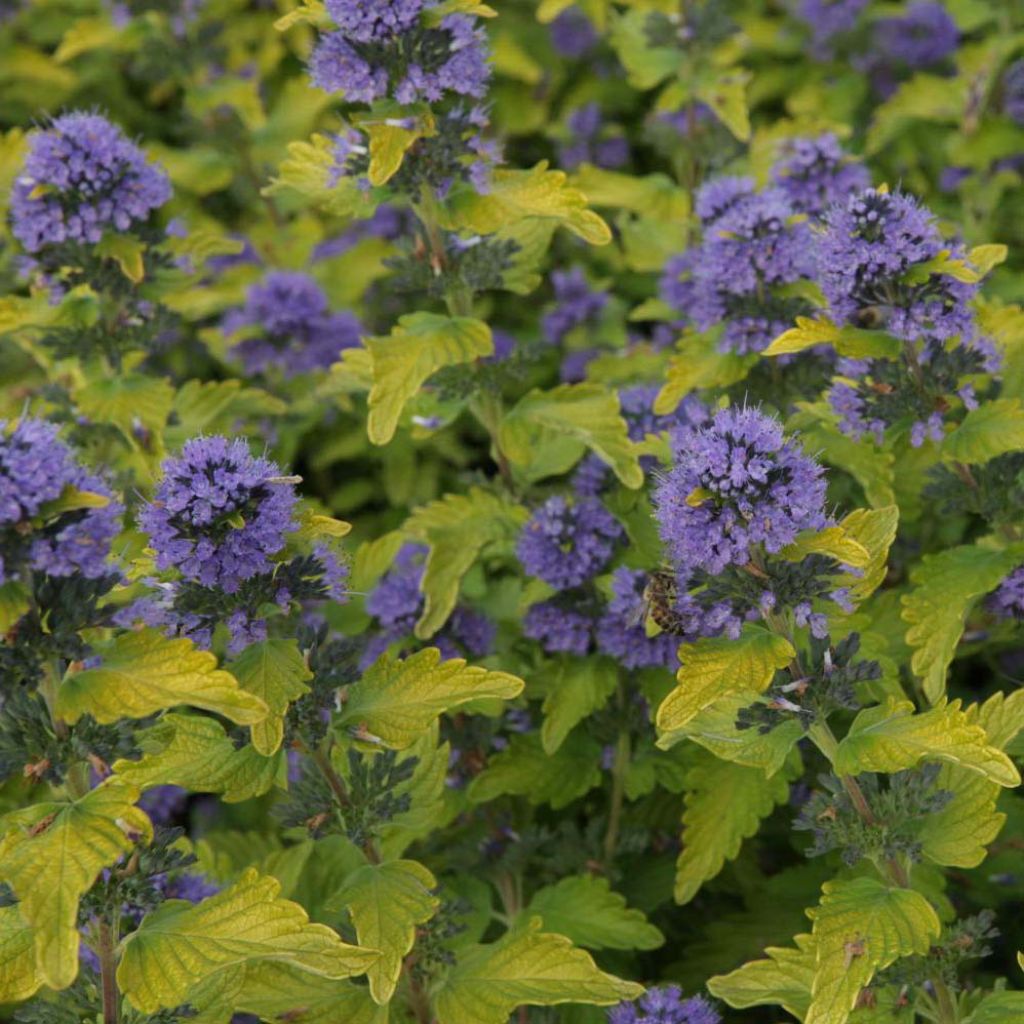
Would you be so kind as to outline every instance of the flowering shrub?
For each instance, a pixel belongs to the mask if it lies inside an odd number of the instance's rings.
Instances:
[[[1024,804],[1017,790],[1024,751],[1024,9],[999,0],[575,0],[0,0],[0,1018],[28,1024],[779,1024],[1013,1024],[1024,1020]]]

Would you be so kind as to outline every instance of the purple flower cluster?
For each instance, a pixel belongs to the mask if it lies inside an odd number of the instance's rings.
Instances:
[[[1006,68],[1002,79],[1003,99],[1003,112],[1019,125],[1024,125],[1024,58],[1015,61]]]
[[[18,576],[23,570],[61,578],[77,575],[95,579],[110,571],[107,562],[111,543],[119,531],[123,506],[112,499],[101,507],[76,508],[56,515],[47,515],[46,505],[72,488],[111,499],[112,493],[100,478],[78,465],[70,449],[59,439],[56,425],[28,417],[10,429],[6,421],[0,421],[0,583]]]
[[[480,98],[485,94],[490,73],[485,35],[471,15],[455,13],[445,15],[436,27],[426,26],[420,16],[429,5],[423,0],[386,0],[368,5],[362,0],[329,0],[326,7],[338,30],[323,36],[311,56],[310,69],[314,83],[327,92],[343,92],[349,102],[371,103],[387,96],[404,105],[419,101],[438,102],[449,94]]]
[[[591,289],[579,266],[567,271],[553,271],[551,277],[556,305],[542,318],[542,329],[546,340],[552,344],[559,344],[570,331],[584,324],[593,323],[605,308],[608,298],[606,293]]]
[[[852,31],[857,25],[863,10],[868,6],[869,0],[798,0],[796,7],[797,16],[807,24],[812,34],[812,51],[818,59],[827,59],[832,56],[834,43],[836,39]]]
[[[420,589],[428,550],[423,544],[405,543],[394,559],[391,567],[366,597],[365,609],[376,621],[377,631],[368,644],[361,660],[361,667],[366,668],[394,644],[411,636],[423,609],[424,597]],[[468,656],[482,657],[491,652],[496,634],[494,623],[486,616],[468,607],[458,605],[442,629],[431,641],[446,659]]]
[[[574,5],[565,9],[552,21],[549,27],[552,44],[557,53],[563,57],[575,60],[582,58],[596,46],[599,40],[599,36],[592,22],[580,8]]]
[[[789,323],[793,311],[775,294],[778,287],[809,276],[813,271],[813,247],[810,229],[784,189],[774,188],[754,193],[750,179],[729,177],[710,181],[698,192],[695,209],[705,229],[701,245],[668,261],[660,286],[661,297],[679,312],[683,320],[704,331],[721,325],[720,349],[743,354],[763,350]]]
[[[996,615],[1001,618],[1020,620],[1024,618],[1024,567],[1020,567],[1009,574],[988,599],[988,607]]]
[[[149,535],[159,569],[177,569],[185,579],[230,593],[237,591],[242,582],[272,569],[271,557],[285,546],[285,534],[294,528],[293,514],[297,500],[293,484],[281,475],[280,467],[265,459],[252,456],[244,440],[216,436],[195,438],[186,443],[180,456],[164,462],[164,476],[153,500],[140,514],[140,525]]]
[[[772,170],[772,177],[776,186],[784,192],[795,211],[817,218],[835,202],[845,200],[853,193],[867,188],[870,183],[869,173],[861,163],[848,157],[843,151],[835,134],[828,132],[814,138],[795,138],[786,141]]]
[[[681,574],[701,569],[715,576],[730,565],[747,565],[757,544],[772,554],[792,542],[801,530],[824,527],[825,482],[822,469],[793,441],[785,439],[780,422],[756,409],[727,408],[719,411],[707,428],[679,430],[673,438],[675,461],[673,468],[658,484],[654,496],[661,537],[670,558]]]
[[[574,170],[583,164],[592,164],[600,168],[613,169],[623,166],[629,159],[629,142],[623,135],[602,135],[602,119],[600,105],[596,102],[590,102],[574,110],[566,120],[571,138],[559,148],[559,163],[565,170]]]
[[[553,599],[532,604],[523,618],[523,634],[528,638],[538,641],[546,652],[585,655],[590,649],[595,623],[590,615],[559,600]]]
[[[720,1024],[721,1016],[703,996],[684,998],[679,986],[667,985],[649,989],[635,1001],[620,1004],[608,1011],[608,1024]]]
[[[223,321],[224,332],[229,335],[244,329],[248,336],[233,346],[232,351],[243,363],[250,375],[262,374],[275,367],[288,376],[325,369],[336,361],[341,351],[360,345],[361,325],[352,313],[330,314],[324,292],[310,276],[298,272],[272,271],[260,282],[250,287],[243,307],[228,314]]]
[[[929,336],[943,341],[957,335],[968,337],[972,331],[972,318],[967,304],[978,286],[932,273],[924,282],[908,283],[905,277],[914,267],[933,259],[947,248],[929,211],[905,193],[867,189],[828,209],[817,245],[817,277],[828,302],[832,318],[842,324],[862,325],[864,316],[872,316],[872,323],[909,342]],[[963,257],[959,249],[953,249],[953,257]]]
[[[106,231],[128,231],[171,198],[170,182],[162,170],[148,163],[142,151],[125,137],[120,129],[99,115],[76,112],[57,117],[47,129],[32,136],[25,164],[10,193],[13,233],[29,253],[38,253],[43,248],[68,242],[90,244],[99,242]]]
[[[622,666],[628,669],[655,667],[673,668],[677,663],[678,638],[662,633],[650,638],[646,633],[644,592],[647,584],[647,573],[619,566],[614,572],[612,579],[612,598],[600,620],[596,632],[597,644],[599,651],[617,659]]]
[[[557,590],[564,590],[579,586],[601,571],[607,564],[622,533],[619,523],[596,498],[581,497],[571,501],[559,494],[550,498],[535,511],[521,532],[517,547],[517,555],[526,572],[544,581]]]
[[[924,68],[941,62],[956,50],[959,40],[959,30],[944,4],[930,0],[915,0],[901,17],[880,18],[874,25],[874,41],[878,52],[889,61],[913,69]]]

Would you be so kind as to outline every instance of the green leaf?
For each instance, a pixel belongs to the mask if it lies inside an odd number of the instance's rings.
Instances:
[[[258,388],[245,386],[237,379],[221,381],[188,381],[176,392],[172,409],[177,422],[167,430],[167,442],[170,447],[180,447],[188,439],[200,434],[226,432],[239,420],[279,416],[285,413],[287,406],[282,400]]]
[[[367,864],[350,876],[328,904],[328,908],[337,909],[346,908],[352,920],[360,945],[381,951],[380,958],[367,969],[370,991],[376,1003],[385,1004],[392,998],[401,972],[403,959],[413,947],[417,927],[432,918],[441,902],[432,892],[438,884],[431,872],[420,863],[410,860],[398,860],[380,864]]]
[[[217,713],[239,724],[253,725],[267,718],[268,705],[257,696],[240,689],[238,682],[229,672],[217,669],[217,659],[212,653],[196,648],[192,641],[184,638],[169,638],[154,628],[123,633],[108,644],[96,648],[101,660],[100,666],[66,675],[58,690],[57,711],[66,720],[73,724],[84,714],[89,714],[100,723],[111,723],[123,718],[143,718],[155,712],[185,704]]]
[[[529,468],[536,458],[538,434],[567,439],[579,445],[579,453],[588,448],[610,468],[626,487],[639,488],[643,482],[643,474],[620,409],[617,394],[599,384],[562,384],[548,391],[536,389],[524,396],[502,419],[499,430],[499,446],[515,467]]]
[[[1024,409],[1017,398],[1001,398],[985,402],[967,413],[960,425],[947,436],[942,443],[943,456],[948,459],[967,464],[981,464],[1008,452],[1024,449]]]
[[[511,737],[508,748],[489,759],[485,769],[473,779],[467,790],[468,798],[475,803],[482,803],[506,794],[526,797],[531,804],[549,803],[556,811],[600,784],[599,749],[595,741],[580,732],[575,732],[566,739],[554,754],[547,757],[537,734],[517,734]]]
[[[658,948],[666,941],[660,930],[648,922],[642,911],[628,908],[625,898],[612,890],[606,878],[590,875],[569,877],[539,890],[533,897],[523,915],[526,919],[540,918],[544,931],[563,935],[574,943],[592,950],[612,949],[631,950],[648,950]]]
[[[416,510],[404,525],[405,535],[428,544],[429,550],[420,587],[425,597],[424,608],[415,629],[417,637],[429,638],[443,626],[455,608],[462,579],[478,558],[490,545],[513,542],[529,515],[523,507],[478,487],[471,487],[467,494],[448,495]]]
[[[409,119],[408,115],[380,120],[361,120],[359,126],[369,137],[369,164],[367,175],[371,185],[378,186],[386,184],[400,168],[406,153],[419,139],[436,134],[432,117],[428,112],[423,116]]]
[[[133,804],[140,794],[136,787],[118,779],[110,779],[72,803],[39,803],[0,818],[0,880],[9,884],[18,900],[17,908],[23,921],[33,929],[36,968],[42,981],[52,989],[62,989],[71,984],[77,974],[79,938],[77,919],[80,898],[90,889],[103,868],[108,867],[133,848],[137,839],[152,839],[152,827],[147,816]]]
[[[31,607],[31,603],[29,593],[23,584],[17,581],[10,580],[0,586],[0,635],[6,635]]]
[[[986,857],[987,847],[998,835],[1006,820],[1006,815],[995,810],[1001,787],[977,773],[954,765],[947,764],[942,766],[935,782],[935,790],[950,793],[952,797],[944,807],[925,816],[916,832],[924,857],[938,865],[965,868],[977,867]]]
[[[151,433],[161,434],[174,400],[174,389],[167,380],[157,377],[129,373],[103,377],[72,389],[72,398],[80,413],[96,423],[115,425],[130,443],[135,444],[136,423]]]
[[[868,554],[868,559],[859,573],[846,576],[842,581],[849,591],[852,599],[856,602],[864,601],[880,586],[886,577],[888,553],[896,536],[899,518],[899,508],[895,505],[889,505],[881,508],[871,509],[858,509],[846,516],[839,525],[846,537],[856,541]]]
[[[656,714],[656,724],[659,735],[658,745],[664,749],[673,745],[679,738],[676,734],[700,713],[721,698],[739,694],[747,695],[749,702],[769,686],[776,670],[785,667],[795,656],[795,651],[787,640],[759,626],[746,625],[738,639],[722,638],[705,638],[691,644],[682,644],[679,653],[681,666],[677,673],[678,686],[664,699]]]
[[[666,382],[654,402],[654,411],[660,415],[667,415],[673,412],[684,397],[692,391],[714,388],[725,388],[744,379],[758,360],[758,356],[745,356],[719,352],[716,345],[701,337],[689,337],[684,340],[680,352],[672,357],[666,372]]]
[[[923,761],[936,760],[954,764],[983,776],[1002,786],[1013,787],[1021,782],[1019,774],[1007,755],[990,744],[985,730],[960,709],[959,700],[948,704],[941,702],[927,711],[916,713],[913,703],[890,698],[886,704],[863,710],[856,717],[846,737],[839,743],[834,759],[834,768],[841,774],[854,775],[864,772],[895,772],[911,768]]]
[[[376,661],[348,691],[339,722],[357,730],[359,736],[369,736],[394,749],[403,749],[411,745],[441,714],[473,701],[488,698],[508,700],[518,696],[524,685],[522,680],[510,674],[469,665],[462,658],[442,661],[439,649],[427,648],[405,659],[397,660],[384,656]]]
[[[825,883],[820,906],[810,913],[814,921],[813,933],[816,945],[816,965],[811,1001],[804,1024],[845,1024],[861,992],[877,971],[888,966],[900,957],[928,953],[932,940],[940,934],[940,922],[934,910],[923,895],[913,890],[889,887],[874,879],[863,877]]]
[[[279,174],[264,191],[265,196],[294,191],[307,198],[326,212],[339,217],[366,218],[372,215],[377,204],[372,193],[361,188],[355,175],[344,175],[337,179],[336,170],[335,141],[333,137],[316,133],[308,142],[292,142],[287,146],[288,157],[281,165]]]
[[[866,568],[871,559],[868,550],[855,539],[840,525],[817,530],[805,531],[799,535],[795,541],[781,550],[779,556],[789,561],[798,562],[811,554],[820,554],[828,556],[841,564],[860,569]]]
[[[648,31],[649,10],[631,10],[613,20],[610,41],[627,73],[629,83],[634,89],[649,90],[677,72],[685,59],[679,47],[673,45],[653,46]]]
[[[837,325],[826,319],[815,319],[797,316],[796,326],[787,330],[772,341],[762,352],[763,356],[772,357],[800,352],[812,347],[822,344],[834,345],[839,336],[840,329]]]
[[[400,317],[397,325],[387,337],[366,338],[366,346],[372,355],[373,383],[369,397],[368,435],[372,443],[379,445],[387,444],[394,434],[404,407],[418,392],[426,380],[439,369],[490,355],[493,351],[490,329],[481,321],[465,317],[451,317],[422,312]]]
[[[662,223],[685,222],[690,214],[689,194],[664,173],[638,176],[602,169],[585,163],[572,179],[572,184],[585,192],[592,205],[625,209],[656,220]]]
[[[682,850],[677,860],[674,896],[677,903],[684,904],[693,899],[703,883],[719,874],[727,860],[733,860],[738,855],[743,841],[756,833],[762,820],[772,813],[775,806],[786,802],[789,795],[789,773],[781,772],[769,778],[762,769],[720,760],[712,755],[703,753],[699,762],[688,774],[686,782],[685,811],[683,817]]]
[[[0,908],[0,998],[5,1002],[18,1002],[29,998],[42,986],[43,980],[36,968],[34,931],[23,920],[18,908],[14,905]]]
[[[736,728],[738,711],[750,705],[750,697],[744,694],[737,694],[720,699],[700,713],[673,736],[676,740],[688,739],[700,745],[720,759],[761,769],[768,777],[775,775],[784,765],[791,750],[804,735],[803,727],[798,721],[788,720],[764,733],[756,728]]]
[[[146,1014],[183,1004],[195,983],[226,967],[261,960],[276,960],[317,976],[338,979],[364,973],[378,958],[378,952],[345,944],[333,930],[324,925],[310,923],[306,912],[297,904],[280,898],[278,881],[249,868],[234,885],[197,904],[179,900],[167,901],[144,918],[138,928],[124,939],[116,980],[130,1004]]]
[[[816,967],[816,955],[812,936],[802,934],[794,937],[797,948],[769,947],[765,949],[766,959],[749,962],[729,974],[712,977],[708,982],[708,991],[738,1010],[763,1005],[780,1005],[788,1012],[802,1020],[809,1006]]]
[[[446,976],[433,1001],[438,1024],[505,1024],[514,1009],[522,1005],[550,1006],[573,1002],[600,1005],[610,1005],[638,997],[643,991],[642,986],[619,979],[600,970],[587,952],[576,948],[564,936],[540,932],[540,921],[535,918],[526,929],[517,929],[491,945],[474,945],[460,950],[457,963]]]
[[[1024,545],[1016,544],[1002,550],[973,545],[958,546],[924,557],[910,574],[914,589],[903,597],[903,618],[909,625],[906,635],[906,642],[915,649],[911,664],[914,673],[922,679],[924,691],[930,701],[936,702],[945,692],[946,671],[953,659],[968,616],[978,598],[995,589],[1005,576],[1024,561]]]
[[[467,230],[481,234],[491,234],[507,226],[529,217],[551,220],[593,245],[605,245],[611,241],[611,232],[604,220],[588,208],[585,193],[569,186],[565,172],[548,169],[547,162],[543,161],[530,170],[500,168],[493,171],[490,190],[483,195],[468,187],[455,191],[446,204],[452,221],[446,226],[456,230]]]
[[[119,760],[112,766],[116,775],[144,789],[167,784],[178,785],[191,791],[221,793],[226,803],[240,802],[264,793],[273,785],[284,760],[281,751],[269,758],[261,755],[251,745],[238,749],[217,720],[204,716],[171,713],[163,716],[156,724],[136,737],[144,755],[139,761]]]
[[[269,716],[251,726],[252,743],[257,751],[266,756],[273,754],[280,746],[283,739],[284,716],[290,703],[309,691],[306,681],[313,677],[294,640],[272,639],[251,645],[227,667],[243,690],[256,696],[269,708]]]
[[[1003,244],[984,244],[970,248],[966,260],[977,270],[979,277],[984,277],[996,266],[1005,262],[1008,255],[1008,247]]]
[[[987,994],[968,1016],[962,1019],[962,1024],[1010,1024],[1016,1016],[1017,1020],[1024,1020],[1024,991],[1000,991]]]
[[[551,685],[542,707],[544,719],[540,734],[544,752],[551,755],[559,748],[572,729],[587,716],[603,707],[618,685],[618,669],[611,660],[573,660],[561,661],[556,665]]]
[[[127,279],[137,285],[144,279],[144,260],[145,244],[133,235],[106,233],[96,246],[94,251],[98,255],[116,262]]]
[[[744,143],[750,139],[751,129],[746,94],[746,86],[750,77],[749,72],[735,70],[728,72],[719,73],[713,81],[698,85],[695,96],[707,105],[738,140]]]

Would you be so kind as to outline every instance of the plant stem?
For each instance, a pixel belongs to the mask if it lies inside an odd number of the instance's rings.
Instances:
[[[120,1016],[120,994],[117,986],[116,975],[115,939],[111,926],[104,920],[99,923],[97,954],[100,966],[103,1018],[103,1024],[119,1024]]]
[[[948,987],[939,976],[929,979],[934,990],[939,1017],[937,1024],[958,1024],[958,1012],[955,1001]],[[877,820],[856,778],[848,775],[839,775],[839,780],[861,819],[868,825],[877,825]],[[838,743],[827,722],[821,721],[812,726],[808,733],[810,737],[833,766]],[[910,877],[905,865],[897,857],[889,857],[876,866],[887,881],[899,888],[910,888]]]
[[[618,843],[625,792],[625,779],[631,756],[631,739],[628,731],[624,728],[618,734],[612,769],[612,785],[610,799],[608,823],[603,846],[603,858],[606,868],[612,863]]]

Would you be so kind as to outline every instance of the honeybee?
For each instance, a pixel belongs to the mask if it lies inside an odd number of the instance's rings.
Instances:
[[[681,635],[684,631],[681,619],[676,609],[678,595],[676,574],[668,570],[656,570],[650,574],[642,595],[642,600],[635,624],[642,624],[649,618],[665,632],[671,635]]]

